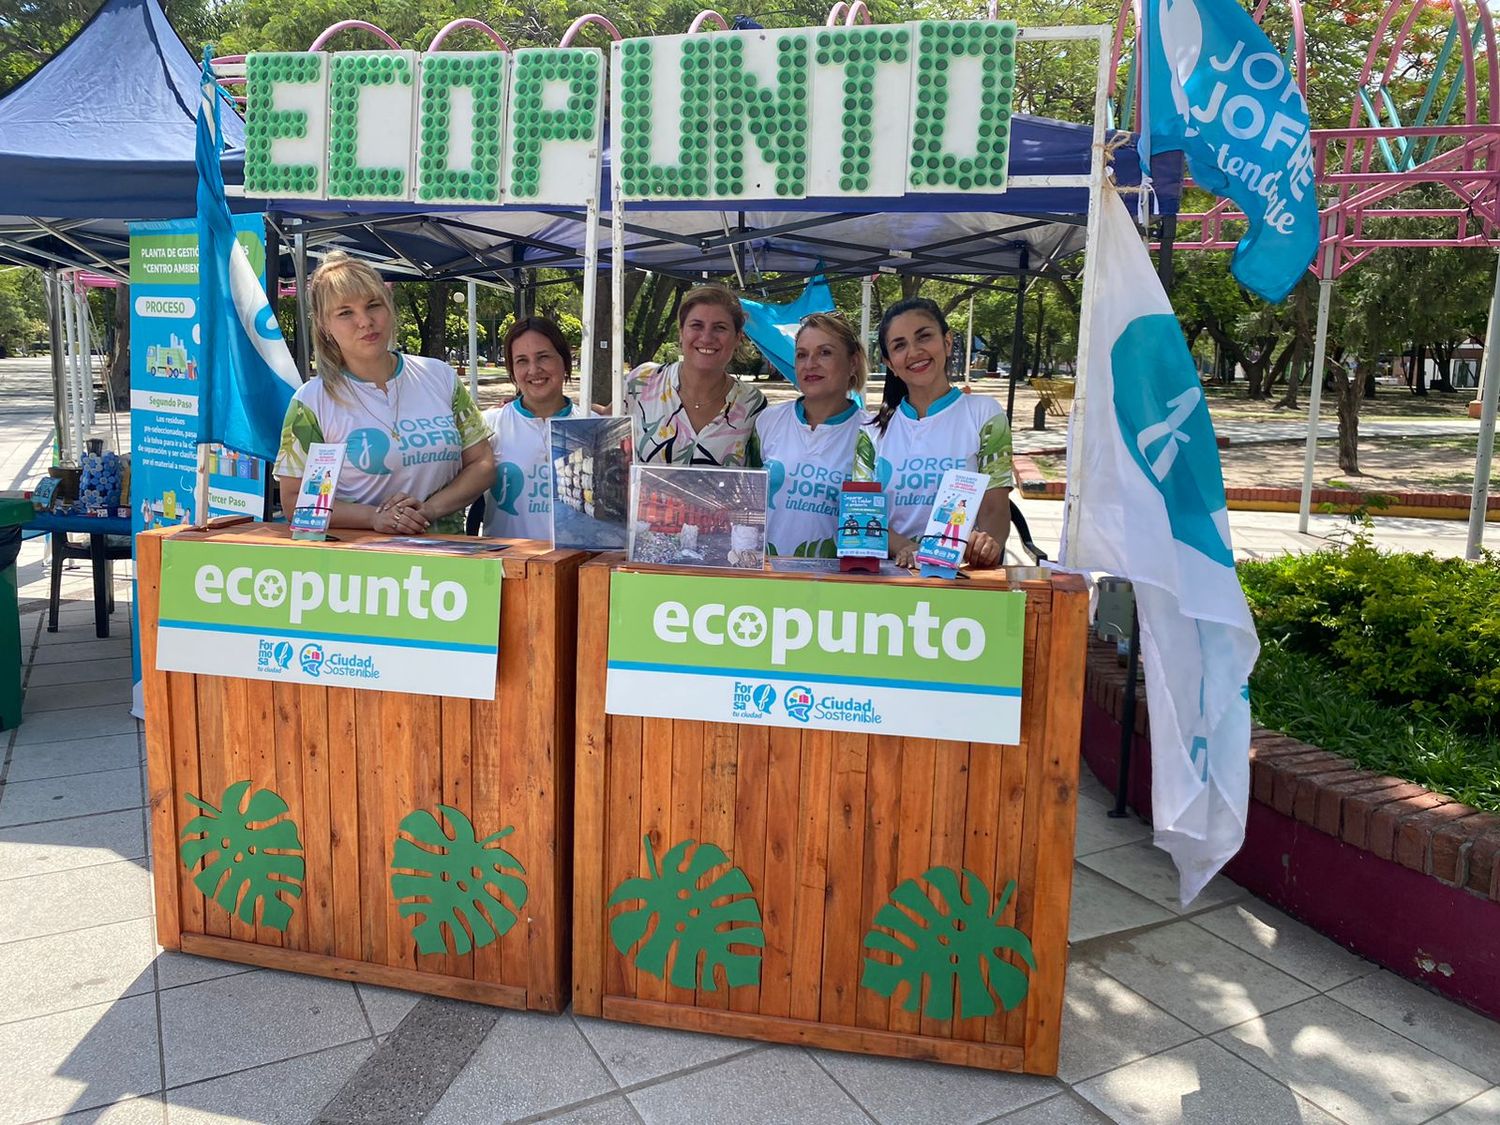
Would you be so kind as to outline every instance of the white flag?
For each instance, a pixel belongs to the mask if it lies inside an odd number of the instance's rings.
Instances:
[[[1248,800],[1250,719],[1248,677],[1261,647],[1233,563],[1220,458],[1199,377],[1173,310],[1126,208],[1117,193],[1106,191],[1096,253],[1099,263],[1081,431],[1071,434],[1070,472],[1080,472],[1078,529],[1066,556],[1071,567],[1104,571],[1130,579],[1135,589],[1150,718],[1155,843],[1172,855],[1179,873],[1181,901],[1187,905],[1243,844]]]

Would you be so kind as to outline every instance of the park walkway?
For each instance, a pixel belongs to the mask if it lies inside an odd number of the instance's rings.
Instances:
[[[95,639],[90,605],[69,601],[58,634],[46,633],[41,609],[47,575],[35,540],[20,558],[27,688],[24,723],[0,738],[0,1125],[59,1120],[107,1125],[417,1121],[440,1123],[543,1121],[583,1125],[772,1125],[1150,1122],[1488,1125],[1500,1119],[1500,1027],[1359,959],[1220,878],[1187,910],[1175,899],[1176,875],[1141,823],[1107,818],[1105,789],[1088,779],[1079,798],[1070,967],[1059,1078],[1011,1076],[559,1017],[485,1009],[371,987],[258,970],[159,951],[154,941],[141,728],[129,715],[129,579],[122,566],[111,638]],[[0,366],[0,393],[8,396],[0,444],[0,488],[29,483],[46,463],[50,423]],[[1235,537],[1242,555],[1310,548],[1324,540],[1295,534],[1295,516],[1234,512]],[[1378,519],[1376,539],[1394,548],[1462,546],[1462,527]],[[1039,538],[1055,547],[1059,503],[1027,502]],[[87,598],[86,570],[71,573],[64,596]],[[1330,534],[1342,521],[1320,516],[1317,529]]]

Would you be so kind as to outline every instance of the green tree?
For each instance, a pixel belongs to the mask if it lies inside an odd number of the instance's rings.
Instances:
[[[0,354],[15,353],[24,349],[37,340],[45,338],[47,332],[46,311],[40,271],[21,267],[0,267]]]

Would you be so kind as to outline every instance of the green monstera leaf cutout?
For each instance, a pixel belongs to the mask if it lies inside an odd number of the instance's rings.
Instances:
[[[861,984],[889,998],[903,982],[910,986],[902,1008],[941,1021],[952,1017],[955,980],[958,986],[960,1018],[988,1017],[996,1012],[995,995],[1008,1012],[1024,1001],[1030,985],[1026,972],[1000,955],[1007,950],[1032,970],[1037,968],[1029,938],[1017,929],[1000,923],[1017,885],[1011,880],[992,909],[992,891],[967,868],[960,873],[951,868],[933,867],[921,877],[936,890],[939,901],[935,904],[916,879],[903,880],[876,914],[865,940],[866,949],[894,955],[894,965],[865,957]]]
[[[203,861],[204,867],[192,880],[199,890],[245,924],[256,924],[256,908],[260,905],[259,924],[285,932],[293,911],[286,898],[301,898],[305,867],[297,825],[290,819],[281,819],[290,811],[284,800],[270,789],[258,789],[246,801],[250,780],[234,782],[225,789],[218,808],[191,794],[185,794],[186,801],[203,811],[188,822],[181,835],[180,856],[190,873]]]
[[[459,956],[491,943],[511,929],[528,897],[524,866],[498,842],[516,831],[512,825],[479,840],[469,818],[452,806],[438,805],[453,829],[450,837],[434,815],[425,809],[414,811],[401,820],[393,850],[391,887],[401,918],[420,917],[413,930],[419,954],[439,954],[451,951]]]
[[[752,895],[749,880],[740,868],[733,867],[705,881],[705,877],[730,863],[724,851],[714,844],[684,840],[669,850],[659,863],[650,837],[644,839],[650,876],[624,880],[609,899],[609,905],[638,902],[642,905],[620,912],[610,922],[610,936],[617,950],[625,956],[645,938],[634,958],[637,968],[683,989],[717,990],[716,971],[721,966],[729,988],[759,983],[762,955],[734,947],[764,948],[765,940],[759,904]],[[673,959],[669,979],[666,975],[669,953]]]

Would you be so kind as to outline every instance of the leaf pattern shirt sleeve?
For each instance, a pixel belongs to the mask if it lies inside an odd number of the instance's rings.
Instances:
[[[313,411],[298,397],[294,396],[288,407],[283,425],[279,451],[273,473],[279,477],[294,477],[300,480],[305,471],[310,445],[324,441],[321,426]]]
[[[989,478],[985,489],[1014,487],[1012,460],[1012,434],[1005,415],[1001,412],[996,414],[984,423],[980,429],[978,450],[976,456],[976,470]]]
[[[454,423],[460,435],[461,448],[466,449],[481,441],[487,441],[492,437],[492,432],[465,384],[460,380],[456,380],[452,403]]]

